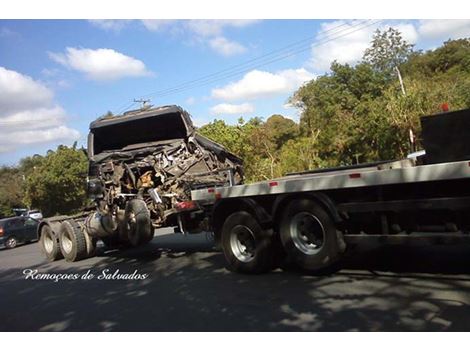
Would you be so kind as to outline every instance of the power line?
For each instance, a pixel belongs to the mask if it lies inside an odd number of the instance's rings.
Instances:
[[[376,24],[381,21],[377,21],[340,35],[336,36],[315,44],[313,45],[309,45],[290,52],[282,56],[278,56],[247,68],[240,70],[228,73],[221,76],[206,80],[196,84],[189,84],[185,87],[179,88],[171,88],[158,94],[153,94],[153,96],[163,97],[181,92],[186,90],[204,86],[210,84],[245,73],[249,71],[275,62],[280,61],[289,57],[294,56],[300,53],[311,49],[311,47],[322,45],[326,43],[346,36],[363,29],[369,26]]]
[[[189,84],[195,83],[208,78],[213,77],[225,72],[230,71],[236,68],[242,67],[246,65],[259,60],[265,57],[267,57],[275,53],[280,52],[297,45],[303,42],[312,40],[315,36],[310,36],[281,48],[277,49],[255,58],[248,60],[244,62],[227,68],[208,75],[205,75],[195,79],[189,81],[183,82],[175,86],[167,88],[143,95],[142,97],[148,97],[156,95],[171,89],[181,88]],[[126,105],[126,103],[119,107],[116,111],[119,111],[118,115],[125,111],[136,104],[132,101],[131,104]],[[343,24],[334,27],[324,32],[325,33],[330,32],[347,25],[347,23],[341,23]]]
[[[295,42],[281,48],[244,62],[202,77],[181,83],[172,87],[153,92],[142,96],[147,97],[155,96],[162,97],[175,94],[190,89],[200,87],[226,79],[275,62],[283,60],[289,57],[293,56],[317,46],[323,45],[329,42],[349,35],[363,29],[381,22],[381,20],[372,21],[370,20],[363,20],[353,24],[343,23],[328,30],[322,33],[324,38],[314,44],[310,43],[312,36]],[[136,103],[133,102],[124,109],[124,111]],[[347,25],[348,28],[337,30]],[[323,34],[330,33],[327,35]]]
[[[231,71],[237,68],[240,68],[249,64],[257,61],[261,59],[286,50],[306,41],[310,41],[316,37],[316,36],[310,36],[301,40],[297,41],[286,46],[272,51],[260,56],[216,72],[208,75],[205,75],[195,79],[189,81],[183,82],[175,86],[156,91],[142,96],[143,97],[148,97],[167,92],[168,91],[187,86],[188,84],[192,84],[220,74],[226,72]],[[126,103],[120,106],[116,111],[118,111],[118,115],[135,105],[137,105],[132,100],[130,104]],[[343,23],[332,28],[322,33],[323,36],[327,33],[333,32],[338,29],[349,24],[343,21]],[[368,20],[363,21],[367,22]]]
[[[296,46],[307,41],[308,41],[310,46],[310,41],[316,36],[310,36],[308,37],[290,44],[262,55],[233,66],[227,68],[208,75],[205,75],[195,79],[189,81],[183,82],[175,86],[157,91],[144,95],[144,97],[156,95],[171,89],[176,89],[186,85],[204,80],[208,78],[216,76],[222,73],[236,69],[247,65],[269,56],[273,54],[285,51],[288,49]],[[330,32],[347,25],[347,23],[341,23],[343,24],[334,27],[324,32]]]

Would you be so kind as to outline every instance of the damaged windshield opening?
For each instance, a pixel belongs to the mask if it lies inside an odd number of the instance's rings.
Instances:
[[[93,153],[94,155],[107,151],[122,149],[131,145],[156,142],[164,140],[181,139],[187,137],[187,129],[181,116],[176,113],[162,115],[152,118],[142,118],[119,123],[105,125],[91,130],[93,137]]]

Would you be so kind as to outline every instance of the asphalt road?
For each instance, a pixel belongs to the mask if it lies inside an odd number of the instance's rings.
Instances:
[[[99,256],[74,263],[59,262],[49,263],[42,258],[37,243],[21,246],[12,250],[0,250],[0,331],[444,331],[470,331],[470,246],[389,247],[360,248],[348,255],[339,272],[329,276],[313,276],[302,273],[277,270],[267,275],[249,276],[230,273],[225,269],[222,255],[213,250],[211,242],[203,235],[194,235],[188,238],[173,234],[156,237],[148,246],[123,252],[101,250]],[[61,280],[25,278],[24,269],[38,270],[38,274],[74,274],[81,276],[89,271],[96,276],[91,279],[75,279]],[[138,273],[149,277],[138,280],[104,280],[99,278],[104,269],[109,275],[118,270],[120,274]]]

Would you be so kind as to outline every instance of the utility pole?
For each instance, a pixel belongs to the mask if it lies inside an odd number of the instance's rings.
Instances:
[[[416,150],[416,140],[414,132],[411,126],[409,129],[409,139],[411,152],[415,152]],[[398,66],[395,66],[395,69],[397,73],[400,84],[401,89],[403,96],[406,96],[406,93],[403,81],[400,70],[399,70]]]
[[[400,85],[402,92],[403,96],[406,96],[406,94],[403,81],[402,78],[401,73],[398,67],[399,66],[395,66],[395,69],[397,73],[400,84]]]

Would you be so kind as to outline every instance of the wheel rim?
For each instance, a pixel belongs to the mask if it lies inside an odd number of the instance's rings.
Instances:
[[[232,230],[230,236],[230,244],[231,250],[235,257],[239,260],[243,262],[249,262],[253,260],[255,255],[256,241],[253,232],[247,227],[243,225],[236,225]]]
[[[66,231],[62,237],[62,246],[63,250],[67,253],[70,253],[72,250],[73,245],[72,240],[70,236]]]
[[[48,233],[47,232],[44,236],[44,239],[43,244],[44,242],[44,247],[47,253],[51,253],[53,250],[53,240],[50,234]]]
[[[313,255],[319,252],[323,246],[325,241],[325,232],[322,224],[318,218],[309,212],[300,212],[292,218],[290,226],[290,234],[294,244],[298,250],[307,255]]]
[[[7,246],[11,248],[15,247],[16,245],[16,239],[14,238],[9,238],[7,242]]]

